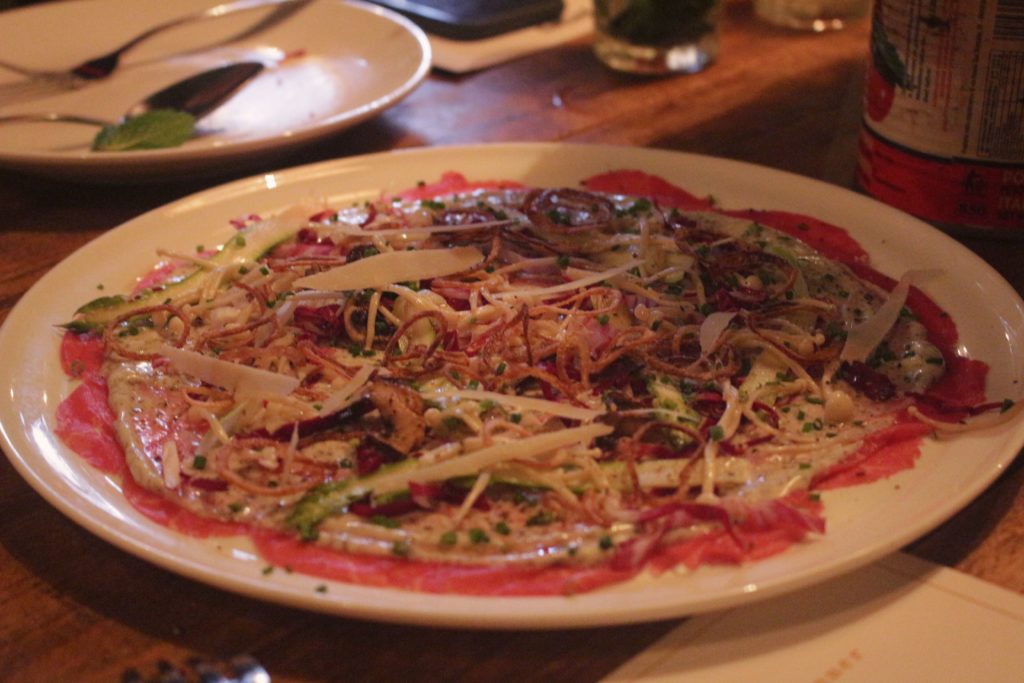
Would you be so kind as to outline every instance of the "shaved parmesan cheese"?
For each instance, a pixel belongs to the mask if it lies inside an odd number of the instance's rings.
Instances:
[[[700,346],[702,355],[706,355],[712,351],[723,333],[735,316],[735,312],[713,312],[706,317],[700,328],[699,335]]]
[[[359,391],[366,383],[372,375],[376,368],[372,365],[364,365],[357,371],[355,375],[338,390],[321,403],[320,414],[328,415],[348,406]]]
[[[300,385],[299,379],[281,374],[209,357],[195,352],[163,345],[159,352],[169,360],[172,368],[209,384],[220,387],[238,394],[245,393],[266,393],[278,395],[287,395]]]
[[[324,272],[297,279],[293,284],[300,288],[339,291],[347,291],[371,288],[381,288],[396,283],[451,275],[471,268],[483,261],[484,256],[478,249],[470,247],[458,247],[450,249],[434,249],[386,252],[361,259]]]
[[[544,288],[535,288],[515,290],[510,290],[494,293],[494,297],[499,299],[508,298],[543,298],[555,294],[577,290],[613,278],[641,265],[642,261],[635,261],[629,264],[603,271],[565,283]]]
[[[903,276],[885,301],[874,314],[850,329],[844,346],[840,354],[840,359],[844,361],[865,361],[887,335],[898,319],[909,292],[911,274],[908,272]]]
[[[179,454],[176,443],[172,440],[166,440],[162,445],[162,458],[161,456],[163,480],[167,489],[175,489],[181,484],[180,469],[180,461]]]
[[[452,528],[457,527],[462,521],[476,502],[478,498],[482,495],[490,481],[491,477],[489,472],[483,472],[478,476],[471,489],[466,496],[452,521]]]
[[[476,390],[450,390],[438,392],[424,392],[424,396],[440,398],[452,398],[482,401],[488,400],[503,405],[522,410],[536,411],[559,417],[584,421],[589,421],[605,413],[600,411],[542,399],[509,395],[501,393]]]
[[[393,476],[383,477],[375,482],[374,493],[382,493],[406,488],[410,482],[424,483],[444,480],[454,477],[479,474],[486,468],[507,460],[524,459],[551,452],[564,447],[589,443],[592,439],[612,433],[613,429],[610,425],[596,424],[546,433],[519,440],[499,443],[464,455],[409,471],[396,472]]]
[[[248,404],[248,400],[243,400],[238,404],[220,420],[209,410],[200,407],[195,408],[210,427],[200,442],[196,450],[199,453],[207,453],[219,443],[224,444],[229,443],[231,439],[231,434],[240,420]]]
[[[682,481],[686,481],[688,486],[700,486],[704,483],[706,465],[703,461],[695,463],[687,459],[673,459],[669,460],[651,460],[635,463],[636,481],[640,488],[646,490],[678,487]],[[748,482],[752,478],[753,466],[747,458],[729,456],[716,459],[713,474],[716,485],[738,485]],[[624,463],[614,461],[602,465],[602,470],[608,478],[611,485],[620,490],[630,490],[633,484],[631,476]]]
[[[349,236],[366,237],[397,237],[409,239],[413,239],[426,235],[437,233],[453,233],[463,231],[470,231],[510,225],[515,221],[505,220],[458,225],[444,225],[420,226],[404,228],[378,229],[366,229],[350,224],[340,224],[331,227],[331,232]]]

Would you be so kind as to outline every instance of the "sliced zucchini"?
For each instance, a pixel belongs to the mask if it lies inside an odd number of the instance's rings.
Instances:
[[[149,290],[133,297],[119,296],[105,296],[86,303],[75,312],[76,319],[64,326],[74,331],[98,328],[135,310],[160,304],[170,300],[179,300],[201,290],[205,283],[209,269],[198,267],[157,289]],[[286,215],[253,224],[238,232],[207,260],[217,265],[241,264],[254,262],[285,240],[294,235],[306,221],[295,216]],[[225,274],[224,282],[230,282],[240,274],[236,271]]]
[[[313,489],[299,501],[287,519],[287,524],[296,529],[303,540],[314,540],[317,536],[317,526],[324,520],[331,516],[344,513],[352,503],[374,492],[384,483],[403,472],[417,469],[420,464],[417,460],[409,459],[395,463],[384,465],[371,474],[361,477],[351,477],[340,481],[323,484]],[[394,489],[382,492],[395,493]]]

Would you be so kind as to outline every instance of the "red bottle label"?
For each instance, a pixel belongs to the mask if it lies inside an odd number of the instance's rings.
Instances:
[[[861,133],[858,184],[877,199],[925,220],[949,225],[998,229],[1024,230],[1024,167],[991,165],[976,161],[938,158],[904,149],[883,139],[865,127]]]

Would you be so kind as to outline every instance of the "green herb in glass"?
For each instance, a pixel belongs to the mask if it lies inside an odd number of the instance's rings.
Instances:
[[[617,70],[636,73],[661,74],[677,72],[693,73],[702,70],[716,58],[718,49],[717,26],[722,0],[594,0],[596,34],[594,46],[595,53],[606,64]]]

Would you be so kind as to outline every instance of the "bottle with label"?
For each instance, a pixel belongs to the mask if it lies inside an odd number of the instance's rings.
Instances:
[[[1024,239],[1024,0],[876,0],[872,18],[871,53],[865,93],[865,112],[860,142],[858,181],[863,189],[878,199],[957,234],[980,233]]]

